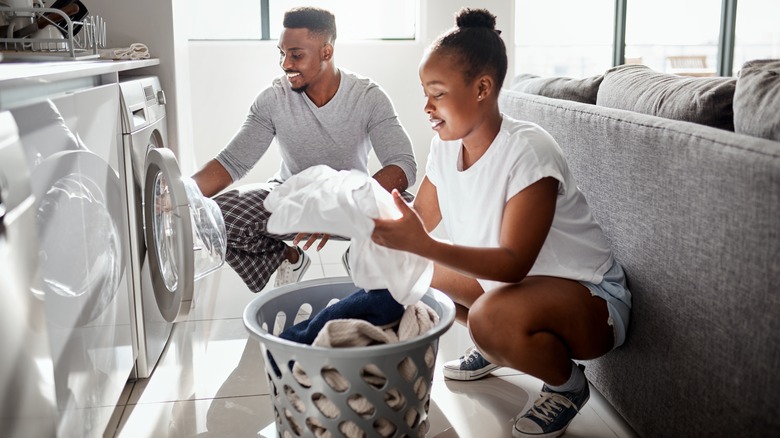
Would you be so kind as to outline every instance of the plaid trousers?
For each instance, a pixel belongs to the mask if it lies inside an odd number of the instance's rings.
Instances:
[[[251,291],[258,292],[264,288],[272,274],[278,269],[285,257],[285,253],[288,247],[283,240],[293,240],[296,234],[280,235],[269,233],[266,226],[271,213],[264,208],[264,202],[268,194],[281,183],[275,180],[267,183],[249,184],[230,190],[215,197],[214,200],[218,205],[223,215],[226,229],[227,241],[226,262],[241,278]],[[404,190],[402,196],[408,203],[413,200],[414,196]],[[330,236],[334,240],[348,240],[338,236]]]
[[[270,182],[265,183],[245,185],[218,195],[214,199],[221,210],[224,218],[227,237],[227,245],[226,260],[230,267],[236,271],[251,291],[258,292],[264,288],[270,277],[278,268],[284,259],[287,246],[283,241],[293,239],[296,234],[282,235],[275,235],[268,232],[266,227],[271,213],[264,208],[264,200],[278,183]]]

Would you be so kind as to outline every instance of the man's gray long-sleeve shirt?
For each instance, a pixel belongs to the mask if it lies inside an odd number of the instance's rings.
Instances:
[[[284,75],[278,78],[257,96],[242,127],[216,158],[226,169],[234,181],[240,180],[266,152],[275,136],[283,159],[277,179],[284,180],[313,165],[324,164],[338,170],[356,169],[368,173],[368,157],[372,146],[383,167],[394,164],[403,170],[411,187],[415,183],[417,167],[410,139],[400,122],[390,99],[381,87],[369,79],[340,69],[340,85],[334,97],[322,107],[317,107],[306,94],[293,91]]]

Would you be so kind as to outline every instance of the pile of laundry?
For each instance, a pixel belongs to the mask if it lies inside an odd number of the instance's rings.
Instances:
[[[387,289],[370,291],[360,290],[329,306],[310,318],[286,329],[279,334],[281,338],[320,347],[333,348],[357,347],[402,342],[422,335],[435,326],[439,320],[438,314],[430,307],[421,301],[405,306],[398,303]],[[344,393],[351,385],[336,368],[324,367],[321,375],[333,390]],[[384,388],[388,380],[376,365],[369,364],[364,367],[361,376],[366,383],[378,390]],[[348,398],[348,403],[351,409],[365,418],[372,416],[375,408],[363,395]],[[337,418],[340,412],[337,406],[320,393],[313,395],[312,400],[319,410],[328,418]],[[384,395],[384,400],[390,408],[401,409],[406,402],[399,389],[391,388]],[[402,377],[410,382],[418,369],[408,356],[401,363],[398,369]],[[309,388],[312,384],[309,377],[298,364],[289,364],[294,378],[302,387]],[[374,425],[379,436],[392,436],[397,428],[389,421],[381,417]],[[366,436],[355,423],[343,421],[339,430],[347,437]],[[290,387],[285,387],[285,395],[300,413],[305,410],[305,405]],[[315,418],[309,418],[310,425],[318,438],[331,435]],[[427,387],[422,378],[414,382],[414,391],[420,400],[426,395]],[[426,352],[424,360],[427,367],[431,368],[435,362],[434,352],[430,349]],[[410,409],[405,416],[406,423],[411,427],[417,420],[417,413]],[[272,365],[278,373],[278,369],[272,360]]]
[[[351,277],[355,285],[366,290],[387,289],[400,304],[413,305],[428,291],[433,275],[433,263],[429,260],[411,253],[392,249],[374,243],[371,239],[375,219],[396,219],[402,216],[392,197],[374,178],[358,171],[337,171],[325,165],[318,165],[309,168],[293,176],[272,191],[264,202],[264,207],[271,212],[266,229],[274,234],[307,233],[325,233],[350,239],[349,262]]]

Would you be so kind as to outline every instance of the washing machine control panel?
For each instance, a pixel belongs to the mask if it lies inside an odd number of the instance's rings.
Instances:
[[[160,84],[159,79],[155,76],[144,76],[142,77],[133,77],[123,78],[120,82],[120,93],[122,102],[123,126],[123,132],[128,133],[132,133],[149,125],[160,119],[165,114],[165,96]]]

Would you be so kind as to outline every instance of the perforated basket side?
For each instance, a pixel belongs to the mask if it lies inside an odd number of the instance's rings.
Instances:
[[[439,337],[453,325],[455,310],[451,300],[439,291],[429,289],[422,301],[436,311],[440,319],[439,323],[425,335],[397,343],[357,348],[326,349],[287,341],[273,335],[297,322],[301,308],[307,306],[312,316],[335,299],[341,299],[358,290],[347,277],[304,282],[275,290],[254,300],[245,310],[244,319],[246,327],[260,341],[266,364],[265,369],[276,415],[278,436],[314,436],[316,432],[329,431],[334,436],[408,436],[424,436],[428,428],[427,414]]]

